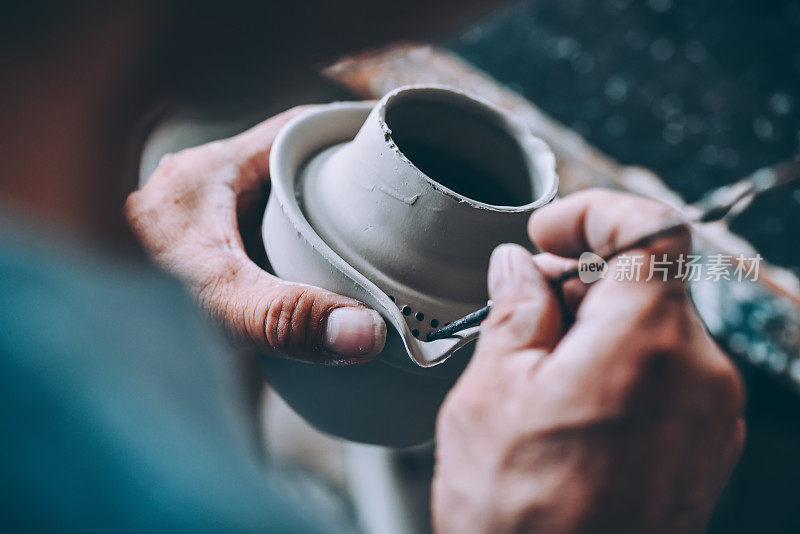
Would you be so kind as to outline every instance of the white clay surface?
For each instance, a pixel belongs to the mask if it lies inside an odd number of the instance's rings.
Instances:
[[[275,387],[304,417],[324,430],[356,440],[394,445],[417,443],[430,437],[438,403],[465,365],[471,350],[461,350],[453,362],[442,363],[478,336],[479,326],[451,338],[428,343],[420,340],[435,326],[449,322],[486,304],[486,270],[491,250],[502,241],[529,245],[525,229],[530,212],[554,198],[557,187],[554,156],[543,142],[531,135],[521,123],[481,101],[439,86],[396,89],[374,106],[368,103],[335,103],[316,107],[293,120],[281,131],[272,148],[270,163],[272,189],[263,225],[264,242],[270,262],[278,277],[319,286],[357,299],[379,311],[390,327],[386,346],[375,362],[325,373],[326,368],[264,358],[266,371]],[[371,382],[361,394],[347,393],[352,400],[347,416],[301,396],[310,394],[309,382],[318,381],[317,394],[342,399],[341,388],[353,388],[347,373]],[[400,150],[404,145],[419,158],[420,165],[436,168],[439,149],[469,163],[447,177],[447,186],[430,179]],[[478,166],[482,170],[462,192],[458,180]],[[464,195],[513,200],[506,205],[490,204]],[[482,188],[484,175],[499,176],[498,188]],[[383,414],[393,414],[394,420],[376,419],[375,406],[383,406]],[[385,387],[388,381],[407,384],[399,391]],[[414,407],[411,412],[396,411],[391,403]],[[438,170],[446,173],[454,165],[445,165]],[[405,425],[405,432],[386,427]],[[391,390],[392,398],[377,399]],[[358,407],[373,402],[369,409]]]

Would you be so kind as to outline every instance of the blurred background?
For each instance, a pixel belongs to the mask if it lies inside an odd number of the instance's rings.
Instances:
[[[534,102],[537,106],[618,161],[652,169],[689,203],[697,200],[710,189],[736,181],[760,167],[774,164],[797,152],[800,141],[800,49],[800,3],[787,1],[762,2],[748,1],[706,2],[699,0],[565,0],[560,2],[532,1],[513,6],[478,23],[444,45]],[[800,273],[800,201],[797,194],[775,194],[761,200],[736,221],[733,229],[751,242],[770,261]]]
[[[120,28],[130,16],[152,17],[153,34],[168,33],[152,62],[130,82],[129,104],[118,113],[136,114],[138,128],[113,140],[109,151],[127,151],[137,170],[117,183],[83,187],[81,194],[118,200],[96,215],[93,227],[108,240],[120,234],[117,213],[126,194],[149,176],[163,154],[235,133],[295,104],[377,96],[400,83],[438,79],[476,89],[526,113],[532,127],[555,147],[564,180],[623,187],[624,183],[591,175],[601,167],[606,175],[639,173],[646,184],[658,183],[657,194],[675,203],[696,201],[709,191],[800,154],[800,0],[760,0],[530,0],[519,2],[405,2],[192,2],[114,3],[37,1],[13,4],[3,22],[4,50],[18,51],[3,59],[10,65],[24,64],[35,51],[57,41],[66,26],[90,25],[109,9],[120,9]],[[697,307],[715,337],[737,363],[747,381],[747,447],[714,515],[710,532],[800,532],[800,314],[797,301],[800,260],[800,190],[794,189],[761,197],[734,222],[731,236],[743,238],[775,268],[771,274],[776,286],[693,288]],[[427,532],[432,444],[401,452],[347,443],[319,434],[298,418],[276,395],[268,392],[260,402],[267,453],[308,482],[299,489],[345,517],[354,516],[364,531],[386,533]],[[93,74],[102,40],[75,52],[89,64],[64,75],[70,79]]]

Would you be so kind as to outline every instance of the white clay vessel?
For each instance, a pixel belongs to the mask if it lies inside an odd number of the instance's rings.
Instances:
[[[359,300],[378,311],[388,323],[386,348],[372,363],[342,367],[316,366],[268,356],[261,358],[271,384],[295,410],[320,429],[351,440],[395,446],[409,445],[431,439],[437,407],[468,361],[478,326],[450,338],[431,342],[422,341],[430,331],[486,304],[486,272],[490,253],[499,243],[514,242],[530,247],[525,228],[531,212],[554,198],[558,186],[554,156],[545,143],[533,136],[521,122],[485,102],[455,90],[432,86],[413,86],[396,89],[376,103],[335,103],[316,107],[291,121],[279,134],[271,150],[270,167],[272,188],[262,230],[268,258],[276,274],[284,279],[315,285]]]

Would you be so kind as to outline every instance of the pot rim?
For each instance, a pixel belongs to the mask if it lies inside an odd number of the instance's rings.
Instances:
[[[458,202],[478,209],[504,213],[517,213],[530,212],[551,202],[557,194],[558,182],[555,157],[548,145],[533,134],[523,121],[503,110],[485,99],[445,85],[437,84],[413,84],[399,87],[384,95],[377,104],[377,117],[388,148],[393,151],[406,163],[415,169],[434,189]],[[450,103],[455,103],[480,115],[507,132],[520,147],[528,172],[537,174],[537,184],[544,188],[533,201],[522,205],[495,205],[479,201],[463,195],[434,180],[407,158],[392,137],[392,132],[385,118],[387,106],[395,101],[407,98],[408,93],[417,94],[424,91],[432,99]]]

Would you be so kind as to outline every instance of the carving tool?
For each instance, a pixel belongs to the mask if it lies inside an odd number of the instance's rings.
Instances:
[[[701,211],[698,215],[688,218],[679,215],[662,228],[639,238],[626,245],[599,255],[603,260],[607,261],[624,252],[646,246],[655,240],[684,230],[688,224],[704,224],[719,221],[729,222],[746,208],[756,198],[765,193],[800,181],[800,156],[770,167],[762,168],[733,184],[716,189],[707,194],[699,201],[688,206]],[[490,300],[486,306],[427,334],[426,341],[432,341],[449,337],[456,333],[481,323],[488,316],[492,305]],[[576,266],[549,280],[550,285],[559,292],[563,283],[579,274],[579,270]]]

